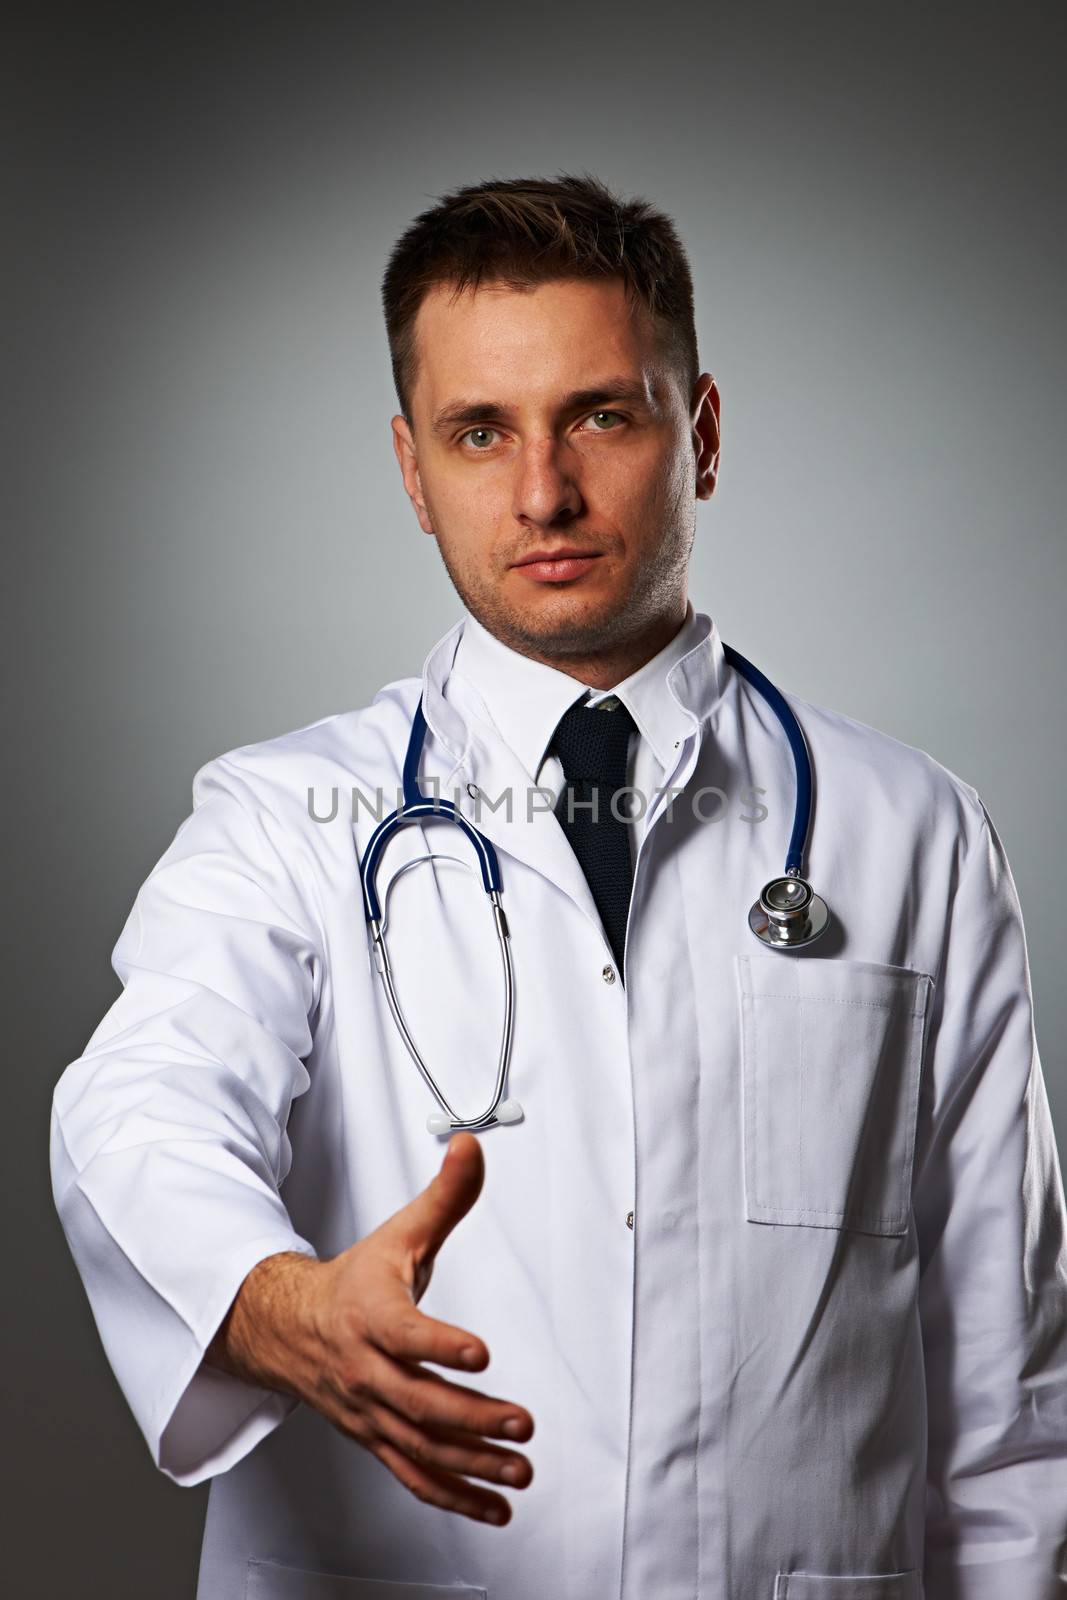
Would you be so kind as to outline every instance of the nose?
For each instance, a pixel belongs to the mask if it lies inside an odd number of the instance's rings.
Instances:
[[[570,520],[582,510],[582,497],[574,471],[574,464],[567,461],[564,447],[554,438],[528,442],[520,453],[514,482],[513,511],[516,520],[545,527]]]

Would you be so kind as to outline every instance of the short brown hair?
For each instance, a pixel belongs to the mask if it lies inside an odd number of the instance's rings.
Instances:
[[[493,179],[440,196],[438,205],[419,214],[393,247],[382,283],[382,297],[394,382],[402,414],[411,426],[410,400],[416,376],[415,321],[423,297],[435,284],[452,283],[456,295],[485,281],[503,282],[517,289],[564,278],[623,278],[631,305],[643,303],[662,332],[666,352],[685,381],[687,398],[699,375],[692,281],[687,256],[672,220],[639,196],[624,202],[594,176],[561,174],[554,178]]]

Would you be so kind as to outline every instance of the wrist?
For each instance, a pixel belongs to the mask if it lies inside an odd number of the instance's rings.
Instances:
[[[302,1352],[315,1337],[315,1304],[317,1289],[325,1264],[303,1252],[283,1252],[265,1258],[248,1272],[204,1355],[205,1363],[258,1386],[299,1394],[296,1379]]]

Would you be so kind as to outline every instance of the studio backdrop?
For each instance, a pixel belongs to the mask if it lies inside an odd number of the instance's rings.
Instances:
[[[644,195],[674,218],[693,263],[701,363],[722,392],[721,481],[699,512],[690,596],[731,642],[785,688],[921,747],[979,791],[1004,839],[1026,919],[1039,1043],[1061,1146],[1067,1123],[1067,1000],[1062,979],[1064,688],[1065,261],[1063,55],[1054,8],[798,7],[658,4],[653,6],[112,8],[29,10],[8,29],[5,277],[5,828],[7,1083],[4,1506],[13,1514],[4,1558],[7,1593],[177,1600],[192,1596],[207,1487],[181,1491],[156,1472],[107,1365],[52,1205],[46,1160],[50,1093],[119,990],[108,959],[138,888],[189,810],[192,774],[216,754],[369,701],[386,680],[416,673],[461,606],[403,491],[388,428],[395,409],[378,289],[389,248],[414,216],[447,190],[493,177],[591,172],[626,195]]]

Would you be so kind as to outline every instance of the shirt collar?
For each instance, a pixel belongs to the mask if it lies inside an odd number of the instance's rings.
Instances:
[[[588,692],[594,701],[613,693],[626,705],[641,735],[647,739],[662,768],[667,769],[682,741],[696,732],[722,693],[726,667],[722,644],[714,621],[687,602],[686,616],[676,635],[653,657],[611,690],[590,690],[580,680],[510,648],[494,636],[467,611],[428,654],[423,671],[423,707],[429,727],[459,759],[466,741],[461,707],[445,688],[450,675],[475,691],[486,716],[532,777],[536,776],[558,722],[566,710]]]

